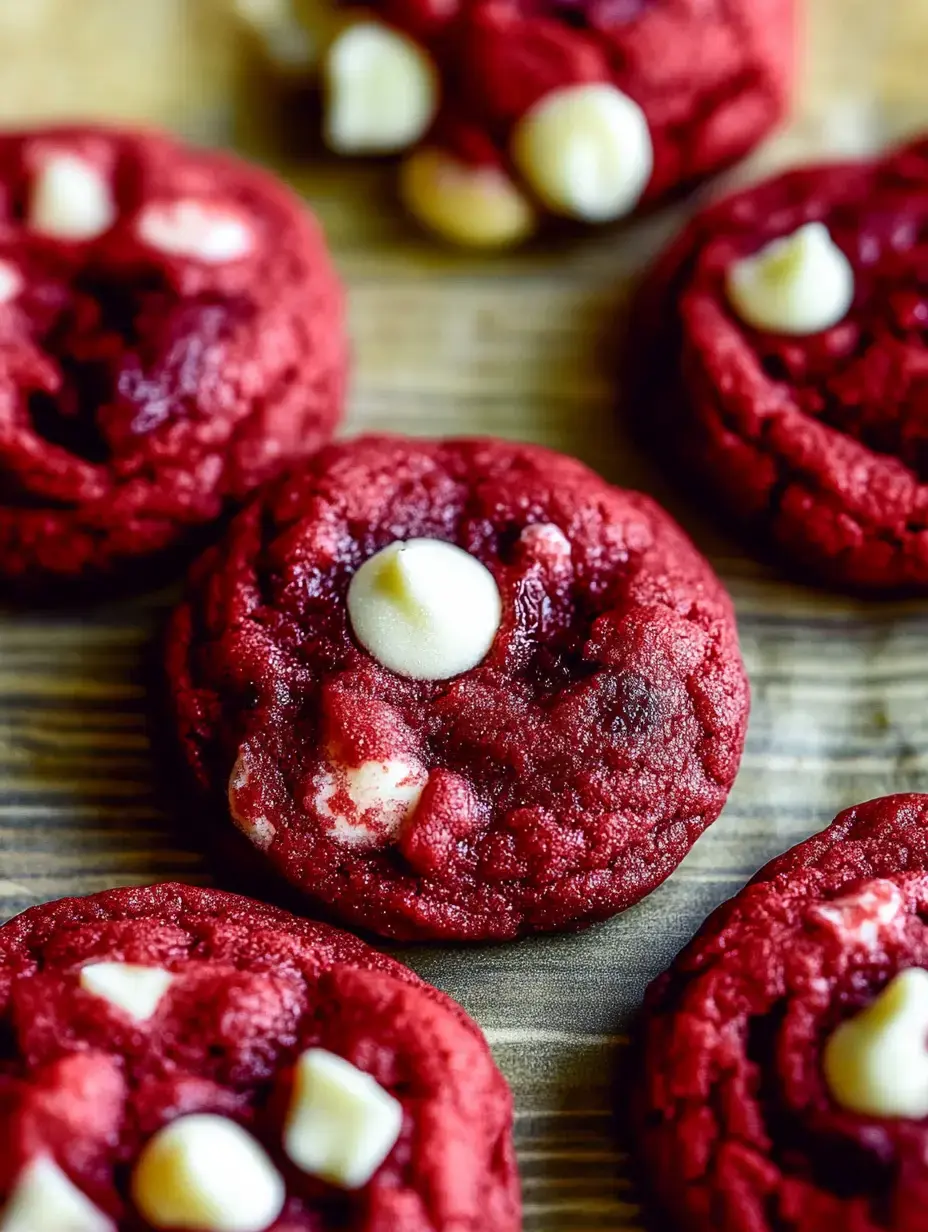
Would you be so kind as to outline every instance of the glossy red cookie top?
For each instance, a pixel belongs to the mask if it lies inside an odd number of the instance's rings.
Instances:
[[[519,1226],[518,1185],[512,1152],[510,1096],[477,1029],[455,1005],[404,968],[346,934],[236,896],[176,884],[64,900],[31,909],[0,929],[0,1015],[4,1024],[0,1084],[0,1193],[6,1202],[24,1168],[39,1156],[49,1157],[120,1231],[149,1229],[129,1197],[130,1177],[143,1146],[163,1126],[193,1113],[215,1113],[244,1126],[262,1145],[286,1181],[287,1204],[268,1232],[318,1232],[330,1228],[437,1230],[476,1226],[511,1232]],[[310,1046],[328,1049],[370,1074],[403,1105],[403,1124],[397,1144],[369,1183],[352,1192],[324,1182],[294,1167],[282,1148],[282,1124],[292,1088],[294,1059]],[[141,1023],[80,986],[81,968],[102,961],[158,966],[175,977],[150,1018]]]
[[[0,576],[24,584],[90,575],[173,546],[280,467],[282,459],[303,454],[325,440],[339,415],[345,351],[340,322],[340,294],[321,236],[296,199],[264,173],[217,153],[191,150],[161,135],[119,130],[66,128],[0,135]],[[97,226],[81,217],[103,210]]]
[[[639,1108],[639,1130],[656,1200],[687,1230],[719,1228],[727,1232],[814,1232],[840,1226],[859,1232],[913,1232],[926,1226],[928,1122],[902,1117],[877,1117],[847,1110],[833,1096],[823,1072],[823,1049],[835,1029],[870,1004],[900,970],[928,965],[928,795],[896,795],[869,802],[842,813],[828,829],[769,864],[738,897],[718,909],[670,970],[649,989],[642,1032],[644,1068]]]
[[[390,935],[489,938],[560,927],[608,916],[636,901],[664,879],[722,807],[740,758],[749,701],[730,603],[710,568],[668,516],[646,497],[612,488],[579,463],[539,448],[489,440],[434,442],[372,437],[326,449],[299,472],[275,485],[238,517],[224,543],[201,560],[169,634],[168,666],[181,742],[200,782],[255,844],[252,861],[264,858],[290,881],[343,917]],[[362,562],[389,542],[420,537],[448,540],[476,556],[494,575],[502,597],[503,620],[489,653],[477,667],[451,679],[425,682],[394,675],[362,649],[353,636],[344,603],[348,583]],[[404,822],[353,809],[344,769],[385,767],[397,785],[419,789]]]
[[[680,463],[755,534],[771,542],[788,565],[813,577],[869,589],[924,588],[928,583],[928,433],[924,411],[928,374],[928,148],[921,142],[874,163],[817,167],[777,177],[725,201],[700,215],[657,267],[637,306],[634,348],[643,368],[638,396],[644,416],[659,426],[661,448],[677,453]],[[725,277],[732,262],[812,221],[823,221],[854,269],[855,299],[845,318],[830,328],[801,338],[756,330],[742,322],[726,300]]]

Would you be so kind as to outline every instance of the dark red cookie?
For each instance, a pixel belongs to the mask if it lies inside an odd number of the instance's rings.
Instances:
[[[0,577],[9,587],[52,587],[59,581],[93,578],[177,547],[292,458],[309,453],[327,439],[340,416],[346,357],[341,318],[341,292],[318,229],[296,198],[265,173],[221,154],[190,149],[158,134],[91,128],[59,128],[0,136]]]
[[[437,1230],[475,1228],[512,1232],[520,1227],[518,1182],[511,1139],[511,1097],[478,1029],[455,1004],[400,965],[344,933],[231,894],[179,885],[162,885],[63,900],[30,909],[0,929],[0,993],[3,1022],[3,1075],[0,1081],[0,1186],[7,1215],[37,1160],[50,1161],[118,1232],[176,1225],[145,1218],[131,1195],[144,1192],[140,1165],[162,1127],[202,1113],[241,1125],[263,1148],[279,1199],[280,1213],[250,1232],[321,1232],[329,1228]],[[369,1181],[352,1190],[323,1180],[293,1162],[286,1129],[301,1057],[310,1049],[324,1049],[370,1075],[402,1109],[396,1141]],[[140,1017],[87,986],[98,963],[151,967],[169,977]],[[239,1210],[246,1210],[256,1195],[240,1180]],[[192,1154],[192,1172],[211,1164]],[[39,1188],[51,1184],[45,1162]],[[233,1226],[197,1222],[197,1228]]]
[[[626,909],[665,879],[724,804],[740,759],[749,705],[730,600],[707,563],[669,517],[647,497],[613,488],[578,462],[537,447],[477,439],[441,442],[373,437],[324,449],[301,470],[274,485],[235,519],[226,540],[200,560],[169,630],[168,671],[180,741],[201,789],[208,791],[229,832],[227,792],[236,826],[251,837],[254,869],[267,865],[335,915],[389,936],[488,939],[588,923]],[[359,566],[391,542],[419,537],[457,544],[490,569],[502,598],[502,622],[482,663],[450,679],[419,680],[393,674],[357,643],[348,618],[345,593]],[[398,759],[411,770],[403,782],[416,790],[403,820],[354,808],[343,774],[345,767],[384,767]]]
[[[909,146],[878,162],[813,168],[778,177],[722,202],[700,215],[654,270],[633,314],[634,413],[655,433],[655,446],[673,457],[680,471],[756,542],[773,550],[787,568],[815,581],[865,590],[926,590],[928,583],[928,433],[924,411],[928,379],[928,142]],[[797,337],[745,326],[726,300],[725,279],[732,262],[812,221],[824,223],[854,270],[854,300],[843,320],[820,332]]]
[[[307,81],[320,86],[323,139],[337,154],[364,155],[410,152],[401,172],[401,195],[418,219],[455,243],[491,247],[515,243],[529,235],[546,213],[598,224],[620,218],[729,165],[754,147],[786,112],[795,58],[795,0],[380,0],[363,6],[351,0],[333,11],[311,0],[285,0],[249,12],[250,43],[290,100],[281,124],[306,111]]]
[[[923,1232],[928,1226],[928,1120],[854,1112],[836,1099],[826,1077],[828,1043],[840,1024],[854,1020],[901,970],[928,967],[928,794],[881,798],[842,812],[828,829],[768,864],[746,889],[714,913],[671,969],[649,988],[641,1031],[643,1061],[636,1130],[655,1199],[679,1228],[691,1232],[815,1232],[842,1227],[850,1232]]]
[[[445,89],[437,133],[463,161],[490,162],[492,149],[504,164],[515,126],[531,109],[554,92],[593,83],[608,83],[632,99],[644,111],[653,150],[653,169],[640,200],[644,205],[733,163],[754,147],[783,116],[789,99],[794,60],[794,0],[631,0],[466,0],[446,6],[429,0],[381,0],[384,17],[435,46]],[[484,138],[483,157],[479,152],[478,138]]]

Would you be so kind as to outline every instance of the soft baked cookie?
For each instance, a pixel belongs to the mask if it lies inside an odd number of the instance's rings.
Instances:
[[[928,143],[922,141],[876,162],[810,168],[783,175],[725,200],[700,215],[652,272],[633,313],[634,413],[684,475],[756,542],[776,553],[787,569],[816,581],[870,591],[928,589],[928,240]]]
[[[340,415],[346,358],[340,289],[318,229],[296,198],[264,173],[223,155],[190,149],[156,133],[87,128],[58,128],[0,135],[0,585],[52,589],[60,582],[96,578],[174,549],[291,459],[309,453],[327,439]]]
[[[625,909],[664,880],[723,805],[739,764],[749,706],[730,601],[709,566],[670,518],[646,496],[615,489],[576,461],[540,448],[491,440],[431,441],[370,437],[326,448],[300,470],[271,486],[233,522],[227,538],[198,563],[169,631],[167,665],[179,738],[200,788],[210,793],[223,832],[234,826],[249,839],[252,877],[266,865],[337,916],[389,936],[488,939],[588,923]]]
[[[3,1025],[3,1074],[0,1085],[0,1227],[5,1232],[128,1232],[174,1228],[213,1232],[321,1232],[337,1229],[455,1232],[468,1228],[518,1232],[519,1189],[511,1137],[511,1096],[478,1029],[455,1004],[403,967],[346,934],[235,895],[174,884],[61,900],[31,909],[0,928],[0,1013]]]
[[[321,85],[323,138],[334,152],[353,155],[411,151],[401,171],[401,193],[412,214],[449,241],[478,246],[508,245],[528,236],[547,213],[596,224],[619,218],[735,161],[753,147],[783,115],[788,100],[794,56],[794,0],[580,0],[534,3],[518,0],[383,0],[362,6],[329,4],[321,0],[239,0],[239,7],[262,38],[266,56],[284,80],[313,76]]]
[[[641,1032],[642,1059],[636,1131],[655,1199],[681,1231],[696,1232],[814,1232],[843,1228],[855,1232],[922,1232],[928,1225],[928,917],[928,794],[888,796],[847,810],[823,832],[770,863],[745,890],[711,916],[697,937],[648,992]]]

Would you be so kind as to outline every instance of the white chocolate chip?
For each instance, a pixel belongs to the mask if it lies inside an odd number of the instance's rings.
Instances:
[[[46,1156],[39,1156],[32,1160],[18,1176],[9,1199],[0,1217],[0,1232],[115,1232],[115,1223],[82,1193],[52,1159]]]
[[[798,336],[815,334],[839,323],[847,314],[853,302],[855,291],[853,268],[844,253],[833,242],[826,226],[818,221],[801,227],[791,235],[771,242],[754,255],[734,262],[728,270],[726,285],[728,299],[741,319],[749,325],[760,330]]]
[[[263,1232],[278,1218],[287,1197],[283,1179],[260,1144],[237,1123],[211,1113],[182,1116],[162,1129],[147,1143],[138,1160],[132,1182],[133,1199],[143,1218],[158,1229],[182,1228],[191,1232]]]
[[[365,561],[353,577],[346,596],[353,633],[374,658],[399,675],[426,680],[448,679],[479,665],[490,649],[501,621],[502,604],[494,576],[476,558],[456,546],[440,540],[419,538],[395,542]]]
[[[897,975],[867,1008],[838,1027],[826,1043],[823,1054],[823,1066],[827,1084],[836,1102],[850,1111],[867,1116],[921,1119],[928,1116],[928,970],[912,968]]]
[[[845,945],[858,947],[872,951],[880,944],[885,933],[896,930],[905,923],[904,900],[899,888],[892,882],[884,879],[876,879],[857,892],[815,906],[810,913],[812,918],[831,928]]]
[[[146,245],[168,255],[193,259],[208,264],[221,264],[241,259],[250,253],[254,246],[253,232],[245,220],[236,212],[211,203],[194,199],[153,202],[144,207],[136,222],[137,235]]]
[[[276,827],[263,813],[252,817],[246,814],[239,800],[239,794],[247,787],[249,779],[247,746],[241,746],[230,776],[228,788],[228,797],[231,817],[237,828],[260,850],[268,850],[276,834]]]
[[[347,27],[332,42],[325,59],[325,141],[332,150],[341,154],[386,153],[403,150],[417,142],[430,127],[438,106],[438,76],[432,60],[422,48],[405,36],[375,21],[362,21]]]
[[[552,523],[532,523],[524,528],[520,535],[520,541],[532,549],[540,547],[549,548],[559,555],[571,555],[571,544],[559,527]]]
[[[566,87],[546,95],[518,122],[512,136],[511,151],[514,162],[529,185],[552,212],[591,222],[602,222],[622,217],[634,208],[649,182],[653,165],[653,150],[646,117],[638,104],[611,84],[595,83]]]
[[[531,555],[553,563],[560,563],[570,559],[572,552],[570,541],[556,525],[547,523],[535,523],[524,528],[520,535],[520,541]]]
[[[28,224],[33,231],[62,240],[81,241],[93,239],[108,231],[116,219],[116,209],[108,180],[92,162],[75,154],[55,153],[44,156],[38,165],[28,210]]]
[[[137,1021],[145,1021],[155,1013],[162,998],[174,980],[174,976],[162,968],[117,962],[100,962],[86,965],[80,971],[80,984],[83,990],[110,1003]]]
[[[435,148],[427,147],[415,151],[404,161],[400,174],[400,193],[404,204],[413,217],[447,241],[461,246],[477,248],[500,248],[516,244],[529,237],[537,227],[537,213],[533,205],[503,170],[492,166],[470,166]]]
[[[316,67],[321,53],[320,31],[308,29],[299,20],[292,0],[233,0],[233,8],[244,28],[258,42],[258,46],[274,70],[282,74],[306,75]],[[332,9],[320,10],[326,14],[323,26],[332,21]]]
[[[366,761],[356,767],[345,767],[332,762],[317,776],[314,803],[319,815],[333,822],[328,831],[329,835],[348,845],[369,846],[393,840],[417,806],[428,777],[426,769],[414,760],[390,759],[382,762]]]
[[[356,1189],[366,1184],[388,1156],[399,1136],[403,1120],[402,1106],[371,1077],[341,1057],[320,1048],[310,1048],[299,1057],[295,1070],[293,1091],[284,1131],[284,1148],[291,1161],[305,1172],[347,1189]]]
[[[9,262],[0,259],[0,304],[9,303],[19,295],[23,288],[22,278],[17,268]]]

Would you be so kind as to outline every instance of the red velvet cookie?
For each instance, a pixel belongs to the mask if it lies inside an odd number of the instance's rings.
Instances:
[[[402,188],[407,204],[420,219],[450,239],[469,244],[505,244],[525,237],[545,212],[595,223],[620,217],[732,163],[756,145],[786,111],[794,59],[794,0],[465,0],[379,0],[375,4],[327,6],[314,0],[279,0],[259,10],[269,55],[292,77],[301,34],[280,15],[293,3],[310,29],[309,48],[323,50],[316,65],[322,88],[324,138],[335,152],[354,155],[405,151],[422,142],[402,171]]]
[[[341,318],[341,292],[318,229],[295,198],[263,172],[217,153],[191,150],[155,133],[86,128],[62,128],[0,135],[0,579],[9,587],[53,587],[57,582],[91,579],[174,549],[289,460],[311,452],[329,436],[340,414],[346,357]]]
[[[496,939],[589,923],[623,910],[663,882],[722,807],[735,776],[744,740],[749,698],[730,601],[707,563],[669,517],[647,497],[613,488],[576,461],[536,447],[491,440],[428,441],[371,437],[326,448],[300,470],[271,486],[234,520],[227,538],[199,562],[169,631],[168,672],[180,741],[200,788],[210,793],[227,832],[231,822],[250,839],[251,867],[267,866],[339,917],[393,937]]]
[[[815,581],[871,591],[928,589],[928,430],[924,413],[928,372],[928,142],[907,147],[878,162],[812,168],[781,176],[724,201],[700,215],[655,269],[633,313],[632,361],[636,368],[634,411],[688,477],[755,541],[775,551],[787,568]]]
[[[176,1226],[210,1232],[322,1232],[330,1228],[515,1232],[520,1227],[518,1182],[511,1139],[511,1097],[478,1029],[454,1003],[395,962],[346,934],[234,895],[176,884],[62,900],[30,909],[0,929],[0,999],[3,1021],[3,1075],[0,1081],[0,1222],[12,1232],[131,1232]]]
[[[923,1232],[928,1223],[928,928],[928,794],[885,797],[844,811],[827,830],[770,863],[746,889],[712,915],[696,938],[648,992],[641,1033],[643,1062],[637,1129],[654,1196],[679,1229],[695,1232],[814,1232],[842,1228],[852,1232]]]

